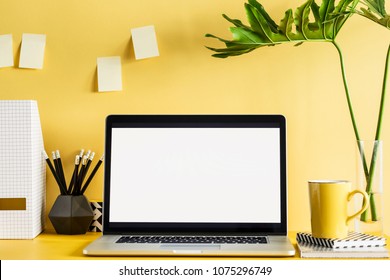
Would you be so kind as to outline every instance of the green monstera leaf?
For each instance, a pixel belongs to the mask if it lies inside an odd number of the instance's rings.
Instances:
[[[356,140],[361,140],[355,118],[348,87],[342,51],[336,42],[336,38],[340,30],[351,15],[358,14],[371,20],[390,30],[390,18],[385,9],[385,0],[338,0],[336,5],[336,0],[323,0],[320,6],[313,0],[308,0],[294,11],[291,9],[287,10],[279,25],[273,20],[260,3],[255,0],[250,0],[244,4],[249,25],[246,25],[237,19],[231,19],[226,15],[222,15],[225,19],[234,25],[230,30],[234,39],[227,40],[211,34],[205,36],[217,39],[225,44],[225,48],[218,48],[206,47],[214,52],[213,56],[223,58],[245,54],[258,48],[292,42],[296,45],[315,41],[332,43],[336,48],[339,54],[342,77],[349,111],[355,135]],[[367,183],[366,191],[370,196],[371,222],[377,220],[375,201],[372,191],[372,180],[376,163],[377,148],[373,148],[371,164],[368,162],[363,153],[362,160]],[[385,100],[388,71],[390,63],[390,44],[387,53],[379,112],[375,140],[379,140],[381,131]],[[361,220],[368,221],[368,214],[366,210],[361,216]]]
[[[355,12],[381,25],[389,29],[390,29],[390,15],[387,14],[385,7],[385,0],[362,0],[362,5],[366,7],[360,7],[360,12],[359,10],[355,10]]]
[[[291,9],[287,10],[279,25],[273,20],[260,3],[255,0],[250,0],[244,4],[249,25],[245,25],[239,20],[230,18],[224,14],[223,17],[235,26],[230,28],[233,38],[232,40],[227,40],[211,34],[206,34],[206,36],[220,40],[225,44],[226,48],[217,48],[207,47],[216,53],[212,56],[223,58],[240,55],[250,52],[258,48],[266,46],[272,46],[287,42],[291,42],[299,45],[308,41],[327,41],[332,42],[336,37],[345,22],[351,14],[351,7],[354,8],[359,1],[357,0],[340,0],[336,7],[335,0],[323,0],[320,7],[314,0],[308,0],[294,11]]]

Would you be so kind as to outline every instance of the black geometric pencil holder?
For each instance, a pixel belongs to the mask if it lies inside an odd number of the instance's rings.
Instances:
[[[56,200],[49,214],[49,218],[52,223],[55,230],[58,234],[72,235],[81,234],[85,234],[88,230],[90,224],[94,216],[93,211],[87,198],[83,195],[59,195]]]

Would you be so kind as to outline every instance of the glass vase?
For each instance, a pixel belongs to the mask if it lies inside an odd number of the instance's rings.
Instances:
[[[357,188],[366,191],[369,197],[369,204],[368,208],[355,222],[355,230],[358,232],[382,236],[383,234],[383,219],[384,221],[383,200],[383,142],[379,140],[377,141],[357,141],[357,148],[356,156],[357,160]],[[361,205],[361,200],[357,200],[355,202],[357,210]]]

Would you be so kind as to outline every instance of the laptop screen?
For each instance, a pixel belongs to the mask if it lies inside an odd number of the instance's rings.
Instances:
[[[240,115],[175,115],[136,115],[120,116],[107,117],[106,138],[104,231],[124,232],[139,231],[146,232],[179,231],[183,232],[210,231],[251,231],[284,232],[286,223],[285,194],[286,190],[285,177],[285,127],[284,118],[280,116]]]

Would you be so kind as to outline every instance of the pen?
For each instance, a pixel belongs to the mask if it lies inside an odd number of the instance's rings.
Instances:
[[[81,190],[81,194],[85,194],[84,193],[92,180],[94,176],[98,170],[104,159],[104,154],[99,160],[98,162],[91,173],[86,182],[82,188]]]

